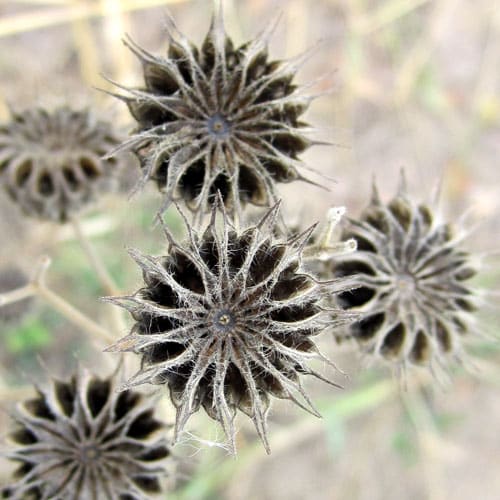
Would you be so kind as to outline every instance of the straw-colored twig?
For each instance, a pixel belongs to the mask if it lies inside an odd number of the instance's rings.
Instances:
[[[4,99],[0,97],[0,121],[4,121],[8,120],[10,114],[9,109],[5,100],[6,99]]]
[[[15,34],[72,22],[81,19],[87,19],[106,16],[106,12],[100,3],[94,3],[80,2],[66,7],[38,10],[32,12],[12,15],[0,20],[0,37],[10,36]],[[127,12],[160,6],[185,2],[187,0],[123,0],[121,8],[122,12]]]
[[[442,471],[442,464],[440,463],[437,451],[439,447],[444,447],[443,440],[439,435],[435,425],[434,420],[427,406],[427,402],[423,399],[422,390],[417,389],[413,391],[407,391],[401,392],[401,399],[414,426],[417,434],[418,444],[421,456],[420,462],[426,482],[427,492],[427,498],[430,500],[439,500],[447,497],[443,484]]]
[[[236,4],[235,0],[222,0],[223,10],[225,23],[227,27],[230,27],[231,37],[235,42],[242,43],[245,38],[245,33],[241,22],[243,17],[241,11],[243,7],[252,9],[252,3],[248,7],[240,2]],[[214,8],[218,0],[213,1]]]
[[[35,290],[32,284],[28,284],[10,292],[5,292],[7,293],[0,294],[0,307],[5,306],[9,304],[17,302],[32,296],[35,294]]]
[[[396,104],[403,105],[411,94],[418,79],[419,74],[433,56],[436,40],[444,21],[448,6],[450,0],[444,0],[434,4],[432,13],[429,18],[430,20],[426,26],[425,32],[415,43],[413,47],[409,51],[397,75],[395,87],[396,91],[394,98]]]
[[[369,35],[378,30],[385,28],[403,17],[408,15],[417,9],[430,2],[432,0],[393,0],[389,2],[383,2],[374,14],[360,17],[356,22],[354,26],[360,35]]]
[[[287,19],[286,22],[287,29],[286,42],[286,57],[292,57],[307,50],[308,41],[307,40],[307,35],[309,24],[310,5],[306,1],[300,0],[293,0],[287,6],[286,15]]]
[[[120,295],[121,292],[101,259],[99,254],[92,245],[87,236],[78,217],[75,217],[71,220],[77,240],[85,253],[90,264],[107,295]],[[110,316],[114,330],[120,334],[124,333],[126,329],[126,324],[125,324],[121,309],[114,307],[110,309]]]
[[[73,217],[71,221],[75,234],[77,240],[83,250],[103,287],[107,294],[112,295],[119,295],[120,291],[99,255],[95,250],[86,236],[81,223],[78,217]]]
[[[94,339],[108,343],[112,342],[115,338],[109,332],[73,306],[60,296],[49,289],[46,284],[45,277],[51,261],[49,257],[43,257],[38,266],[31,282],[27,285],[19,289],[0,294],[0,307],[17,301],[30,296],[36,296],[41,298],[60,314],[71,322],[91,335]]]
[[[20,401],[25,399],[32,395],[33,391],[32,387],[27,386],[13,387],[15,388],[1,386],[0,389],[0,402],[11,401]]]
[[[133,62],[134,58],[131,51],[126,48],[122,42],[123,35],[130,32],[130,25],[128,17],[123,10],[124,2],[120,0],[100,0],[104,15],[102,27],[102,34],[105,39],[108,52],[111,56],[110,60],[111,66],[111,74],[115,80],[120,82],[125,85],[133,83],[131,70],[134,66]]]
[[[320,235],[316,244],[307,246],[304,250],[303,256],[304,260],[313,260],[326,261],[337,255],[341,254],[350,253],[356,250],[356,241],[352,238],[346,241],[334,241],[334,233],[345,211],[345,207],[332,207],[328,212],[326,225],[323,231]]]
[[[101,84],[101,79],[99,75],[101,72],[98,49],[96,43],[96,37],[88,18],[79,18],[74,20],[71,25],[74,43],[77,50],[80,73],[83,80],[89,87],[96,87]]]
[[[36,5],[42,5],[46,6],[55,5],[68,5],[74,2],[74,0],[9,0],[13,3],[19,4]]]

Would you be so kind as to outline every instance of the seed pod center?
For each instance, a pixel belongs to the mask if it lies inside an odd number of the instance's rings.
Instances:
[[[397,276],[395,284],[399,294],[402,299],[409,299],[413,297],[416,291],[416,283],[414,277],[410,274],[402,274]]]
[[[218,331],[224,332],[228,332],[232,330],[235,325],[235,320],[234,316],[232,312],[226,309],[218,310],[214,315],[213,320],[213,324]]]
[[[223,116],[217,113],[211,117],[207,121],[207,127],[210,133],[215,136],[219,138],[225,137],[229,134],[230,128],[230,124]]]
[[[95,445],[85,445],[80,448],[79,453],[79,461],[84,464],[90,464],[94,462],[94,461],[98,459],[100,454],[99,451]]]

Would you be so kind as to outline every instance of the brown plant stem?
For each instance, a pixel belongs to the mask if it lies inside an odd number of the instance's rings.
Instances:
[[[80,73],[83,80],[89,87],[97,87],[101,82],[99,75],[101,72],[99,57],[99,51],[96,42],[96,38],[91,25],[91,20],[88,18],[78,18],[72,21],[71,26],[74,44],[77,49]],[[102,99],[102,94],[97,97]]]
[[[32,388],[28,386],[23,386],[11,388],[2,386],[0,389],[0,402],[9,401],[19,401],[27,398],[31,396],[33,392]]]
[[[305,247],[303,254],[304,260],[318,260],[323,261],[328,260],[337,255],[347,253],[354,252],[357,246],[356,241],[352,238],[346,241],[334,242],[334,232],[345,212],[345,207],[332,207],[328,212],[326,225],[319,237],[317,244],[313,244]]]
[[[103,262],[98,253],[91,244],[82,227],[80,220],[76,216],[71,220],[76,237],[88,259],[90,264],[94,270],[107,295],[120,295],[121,292]],[[110,308],[110,316],[114,330],[121,334],[125,333],[126,325],[123,316],[122,311],[117,308]]]
[[[10,15],[0,20],[0,37],[4,37],[37,29],[46,28],[74,21],[78,19],[89,19],[104,16],[103,8],[101,4],[93,2],[76,2],[76,3],[48,9],[37,9],[31,12]],[[185,2],[187,0],[122,0],[122,12],[127,12],[160,6]]]
[[[38,266],[31,282],[27,285],[7,293],[0,294],[0,307],[23,299],[30,296],[37,296],[41,298],[70,322],[81,328],[91,335],[94,339],[108,343],[112,342],[114,338],[109,332],[80,311],[60,296],[48,288],[45,282],[46,273],[51,262],[49,257],[43,257]]]
[[[106,293],[110,295],[119,295],[120,291],[110,274],[103,263],[99,255],[91,244],[84,232],[80,221],[78,217],[73,217],[71,221],[77,240],[88,259]]]
[[[439,434],[434,421],[427,404],[422,395],[422,386],[416,390],[411,392],[409,391],[400,393],[401,401],[407,412],[414,426],[417,436],[417,442],[421,457],[420,463],[425,479],[425,484],[427,491],[426,497],[430,500],[438,500],[447,497],[443,481],[443,464],[441,460],[442,450],[446,449],[446,444]]]
[[[35,294],[35,290],[32,284],[28,284],[9,292],[0,294],[0,307],[5,306],[9,304],[17,302],[32,296]]]

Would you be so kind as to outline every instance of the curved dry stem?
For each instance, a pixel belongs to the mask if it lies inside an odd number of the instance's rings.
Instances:
[[[72,217],[71,221],[77,240],[88,259],[106,293],[110,295],[120,295],[121,292],[105,266],[98,253],[92,245],[83,230],[82,225],[78,217]]]
[[[109,332],[80,311],[60,296],[48,288],[45,281],[46,274],[51,262],[49,257],[45,256],[40,261],[35,271],[32,281],[28,284],[20,288],[6,293],[0,294],[0,307],[23,299],[30,296],[37,296],[41,298],[55,310],[69,321],[79,327],[91,335],[94,339],[108,343],[112,342],[115,338]]]
[[[0,307],[23,300],[36,294],[36,290],[31,283],[17,289],[4,293],[0,294]]]
[[[99,254],[92,245],[85,233],[82,227],[81,220],[77,217],[73,217],[71,221],[77,240],[86,255],[91,266],[95,272],[97,277],[106,293],[110,295],[120,295],[121,291],[104,264]],[[127,328],[121,311],[117,308],[110,308],[110,315],[113,327],[118,332],[124,332]]]
[[[12,387],[14,388],[6,387],[0,387],[0,401],[2,402],[19,401],[27,398],[31,396],[33,392],[32,387],[28,386],[21,386],[19,387]]]
[[[316,260],[325,261],[339,255],[354,252],[357,247],[356,241],[352,238],[345,241],[335,241],[334,233],[340,221],[346,212],[345,207],[332,207],[328,212],[326,225],[318,239],[318,243],[306,246],[303,253],[303,259],[306,261]]]
[[[413,391],[405,391],[400,393],[401,402],[405,408],[415,428],[417,435],[417,441],[421,456],[420,465],[424,475],[429,500],[436,500],[444,497],[445,493],[443,482],[443,469],[440,455],[442,456],[443,450],[451,448],[439,434],[439,433],[427,402],[424,398],[422,392],[425,387],[419,387]],[[454,452],[459,450],[453,448]]]
[[[112,342],[115,338],[107,332],[108,331],[96,323],[87,316],[49,289],[43,286],[37,288],[37,295],[44,299],[49,305],[67,319],[90,334],[95,338],[101,341]]]

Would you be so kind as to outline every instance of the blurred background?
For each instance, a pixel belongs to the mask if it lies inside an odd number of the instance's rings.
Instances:
[[[316,82],[310,91],[326,93],[314,101],[305,118],[318,130],[313,137],[333,145],[313,147],[302,158],[317,172],[310,175],[329,187],[328,191],[297,184],[280,187],[287,217],[309,224],[322,219],[331,205],[344,205],[356,217],[368,202],[373,176],[385,200],[395,192],[401,167],[406,169],[410,193],[417,199],[430,200],[432,191],[442,181],[442,212],[448,220],[458,220],[466,213],[466,225],[475,229],[465,248],[483,256],[483,270],[474,284],[489,291],[478,321],[478,332],[498,337],[500,210],[500,6],[499,0],[223,0],[227,31],[236,43],[244,43],[277,16],[281,18],[270,44],[271,58],[284,59],[314,48],[297,76],[298,83]],[[469,351],[474,357],[474,374],[456,366],[451,383],[443,387],[430,380],[417,390],[404,391],[388,371],[364,367],[356,355],[335,345],[330,337],[322,338],[322,347],[348,375],[343,392],[309,381],[308,387],[325,418],[319,421],[283,403],[276,404],[270,418],[271,456],[266,456],[247,421],[240,417],[239,457],[233,460],[218,444],[222,433],[203,415],[192,420],[193,436],[178,447],[179,466],[169,499],[285,500],[500,499],[500,344],[472,334]],[[211,0],[1,0],[0,5],[0,121],[9,120],[9,106],[17,111],[40,104],[49,107],[61,104],[95,107],[127,133],[133,126],[124,104],[95,89],[114,90],[102,75],[128,85],[142,84],[140,65],[120,41],[126,32],[148,52],[166,53],[166,15],[171,14],[180,30],[198,44],[208,29],[212,8]],[[49,274],[49,286],[105,325],[110,308],[96,300],[104,295],[69,227],[28,220],[0,193],[0,292],[11,285],[2,283],[2,272],[14,268],[29,276],[38,257],[49,253],[53,261]],[[81,360],[86,366],[114,363],[87,340],[84,334],[36,300],[20,322],[0,320],[0,398],[3,406],[30,393],[26,385],[41,373],[43,363],[62,374]],[[158,205],[158,195],[151,186],[128,202],[126,194],[138,176],[135,166],[124,176],[121,196],[110,196],[86,215],[82,225],[119,285],[126,291],[136,290],[141,276],[124,249],[130,245],[145,252],[161,253],[165,247],[160,231],[151,222]],[[8,418],[0,413],[0,435],[6,433]],[[0,481],[4,480],[9,467],[0,461]],[[181,227],[172,213],[167,218],[174,229]],[[335,179],[326,183],[319,174]]]

